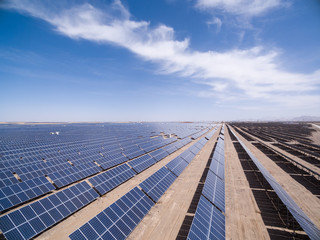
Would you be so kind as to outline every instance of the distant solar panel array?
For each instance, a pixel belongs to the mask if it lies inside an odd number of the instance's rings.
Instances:
[[[124,130],[119,131],[112,123],[111,126],[99,125],[94,126],[90,125],[79,126],[69,125],[63,126],[59,125],[39,126],[25,126],[24,132],[19,128],[20,134],[15,134],[15,127],[11,132],[6,128],[0,135],[0,211],[5,211],[16,207],[30,200],[34,201],[25,206],[0,217],[0,228],[7,239],[30,239],[99,197],[98,192],[101,196],[134,176],[192,141],[189,137],[199,133],[203,134],[213,127],[209,125],[199,126],[193,124],[182,127],[178,124],[159,125],[149,124],[138,124],[124,125]],[[193,151],[187,150],[193,154],[186,154],[180,161],[165,168],[175,179],[203,146],[208,139],[203,138],[193,146]],[[64,187],[85,178],[89,180],[91,187],[85,181],[69,187]],[[33,200],[51,192],[57,188],[58,191],[38,201]],[[49,130],[54,133],[58,129],[61,134],[49,134]],[[154,188],[150,192],[159,191]],[[137,206],[132,206],[134,212]],[[96,176],[90,178],[91,174]]]
[[[192,222],[187,239],[191,239],[193,240],[198,239],[200,240],[205,239],[209,240],[214,239],[225,239],[225,218],[224,214],[225,210],[225,199],[224,166],[225,162],[224,153],[224,127],[222,127],[214,152],[207,176],[205,182],[196,211],[195,215]]]
[[[129,235],[142,219],[149,211],[154,204],[158,202],[160,198],[187,166],[199,151],[201,150],[208,140],[203,138],[186,150],[181,154],[169,162],[168,164],[161,168],[145,180],[136,187],[122,197],[113,204],[100,213],[78,229],[69,236],[72,240],[79,239],[125,239]],[[149,161],[150,155],[141,161],[143,164]],[[190,141],[188,140],[183,143],[186,144]]]
[[[250,157],[264,177],[284,204],[285,204],[287,208],[302,228],[307,234],[310,239],[319,239],[320,234],[320,230],[317,228],[316,224],[312,222],[310,218],[306,215],[285,190],[276,180],[265,168],[260,162],[246,146],[237,136],[232,129],[230,129],[237,139],[240,144]]]
[[[87,141],[75,138],[73,142],[65,142],[65,144],[51,144],[49,147],[46,141],[42,147],[28,147],[31,145],[27,143],[25,148],[13,151],[9,150],[1,151],[0,156],[0,187],[7,186],[18,182],[13,173],[15,172],[22,181],[48,175],[53,179],[56,186],[61,187],[65,186],[73,182],[84,178],[98,172],[115,166],[138,156],[162,147],[167,145],[170,146],[170,153],[185,145],[185,140],[192,141],[189,139],[181,140],[172,145],[169,145],[177,140],[175,137],[165,139],[161,137],[157,137],[149,138],[154,132],[147,137],[124,138],[120,136],[115,136],[102,139],[98,139]],[[2,149],[9,148],[12,146],[4,144],[0,145]],[[142,146],[149,150],[143,150],[139,145]],[[63,132],[58,136],[63,136]],[[156,158],[161,159],[161,155]],[[32,162],[28,161],[33,158]],[[162,156],[166,155],[162,152]]]

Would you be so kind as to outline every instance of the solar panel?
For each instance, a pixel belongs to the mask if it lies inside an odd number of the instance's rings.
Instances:
[[[190,151],[195,155],[197,155],[200,151],[202,149],[202,145],[197,145],[195,144],[188,149]]]
[[[197,143],[201,144],[203,146],[209,141],[204,137],[200,139]]]
[[[163,167],[153,174],[139,185],[143,190],[145,192],[156,202],[157,202],[164,193],[170,186],[174,181],[177,177],[166,168],[164,167]]]
[[[191,142],[193,141],[189,138],[186,138],[179,141],[179,142],[182,146],[182,147],[186,145]]]
[[[94,174],[102,170],[96,164],[92,163],[88,163],[78,166],[74,166],[54,173],[48,174],[48,175],[56,185],[60,188],[77,181]]]
[[[199,141],[197,142],[190,147],[189,149],[194,148],[196,151],[200,151],[201,150],[203,146],[201,145]]]
[[[164,141],[159,142],[155,142],[155,140],[153,140],[147,139],[147,142],[137,144],[146,152],[149,152],[154,150],[166,144],[162,142]]]
[[[144,146],[139,145],[141,149],[145,151],[147,153],[156,149],[162,146],[158,146],[160,145],[150,143],[150,145],[146,146],[142,147]]]
[[[216,161],[223,165],[225,164],[224,147],[224,140],[223,140],[219,138],[217,143],[215,149],[212,159],[214,160],[212,161]],[[220,134],[219,136],[221,136]]]
[[[0,228],[5,236],[8,240],[15,239],[29,239],[37,235],[46,229],[65,218],[79,209],[91,202],[99,196],[86,182],[82,182],[56,193],[8,214],[1,217],[0,220]]]
[[[215,133],[217,129],[214,129],[209,133],[204,137],[208,140],[212,139],[211,138]]]
[[[19,181],[14,176],[12,172],[8,171],[0,171],[0,188],[14,184],[19,183]]]
[[[171,144],[167,146],[163,147],[163,149],[167,152],[169,153],[167,154],[171,154],[176,151],[177,151],[178,148],[176,147],[174,143],[172,144]]]
[[[23,181],[24,181],[38,177],[47,175],[54,172],[60,171],[67,168],[70,168],[71,166],[68,162],[60,163],[59,164],[54,161],[49,161],[51,162],[44,162],[25,166],[18,169],[16,169],[16,172]]]
[[[179,156],[183,158],[183,159],[189,163],[192,161],[195,155],[193,152],[189,151],[189,149],[187,149],[187,150],[180,154]]]
[[[44,177],[40,177],[15,184],[4,187],[0,189],[0,211],[1,211],[5,210],[22,203],[37,197],[49,192],[55,189],[53,185]]]
[[[156,160],[152,158],[149,154],[145,154],[145,155],[139,157],[135,159],[128,162],[128,163],[135,171],[139,173],[148,168],[157,162],[156,161]]]
[[[212,161],[209,168],[213,173],[223,180],[225,175],[225,169],[224,165],[225,161],[224,152],[224,140],[223,140],[219,138],[219,139],[215,148],[215,149],[214,153],[212,157]]]
[[[168,169],[169,169],[177,176],[179,176],[186,167],[187,167],[188,163],[189,162],[187,162],[179,156],[175,158],[166,165]]]
[[[225,175],[225,169],[224,165],[218,162],[219,161],[212,160],[212,161],[209,168],[211,171],[221,179],[223,180]]]
[[[127,164],[123,164],[123,165],[118,166],[107,171],[99,174],[89,179],[89,180],[101,195],[105,194],[106,193],[119,185],[124,182],[131,178],[135,175],[135,173]]]
[[[187,239],[190,240],[202,240],[206,239],[209,240],[220,240],[225,239],[225,216],[206,199],[201,195],[192,223]]]
[[[161,160],[169,155],[163,148],[156,150],[150,153],[149,153],[156,161],[160,161]]]
[[[194,140],[198,138],[202,135],[208,131],[208,129],[206,129],[201,131],[197,133],[196,133],[191,136],[191,139],[195,139]]]
[[[225,190],[224,181],[222,180],[216,175],[211,171],[209,169],[208,173],[204,186],[202,193],[205,197],[209,200],[222,211],[225,212]]]
[[[117,165],[122,163],[128,161],[128,158],[124,156],[121,152],[113,153],[112,154],[107,152],[103,152],[104,158],[100,158],[96,160],[97,163],[105,170],[106,170]]]
[[[221,130],[220,134],[224,135],[224,126],[223,124]]]
[[[133,146],[129,148],[125,148],[123,152],[129,159],[132,159],[144,154],[145,154],[145,151],[144,151],[136,145]]]
[[[69,235],[70,239],[75,240],[87,239],[89,240],[100,239],[117,240],[126,239],[128,235],[129,235],[142,219],[149,211],[154,204],[141,190],[136,187],[133,189],[118,200],[107,208],[78,229],[76,231]]]
[[[183,140],[179,141],[178,141],[173,144],[175,145],[177,149],[179,149],[186,145],[186,144],[182,142]]]

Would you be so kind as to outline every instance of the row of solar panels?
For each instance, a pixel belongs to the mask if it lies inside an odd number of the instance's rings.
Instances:
[[[212,124],[196,124],[166,123],[152,124],[148,123],[138,124],[93,124],[85,125],[83,124],[53,125],[38,127],[40,126],[27,126],[19,125],[15,127],[2,125],[0,133],[0,155],[5,157],[9,155],[19,153],[28,149],[41,149],[45,146],[57,146],[71,145],[75,143],[75,141],[84,145],[103,139],[108,143],[108,139],[114,142],[123,141],[130,138],[141,138],[155,136],[161,133],[174,134],[180,138],[184,138],[211,125]],[[49,135],[49,132],[56,132],[57,130],[61,134],[57,135]]]
[[[231,131],[237,139],[240,144],[247,153],[268,182],[281,200],[285,204],[287,208],[302,228],[307,234],[310,239],[320,239],[320,231],[317,227],[312,221],[295,202],[285,190],[265,168],[260,162],[247,147],[238,137],[232,129],[230,128]]]
[[[115,151],[118,152],[128,151],[132,152],[130,148],[134,147],[140,149],[138,150],[145,149],[139,145],[142,145],[148,147],[156,145],[161,146],[168,144],[176,140],[175,138],[164,139],[161,137],[151,138],[146,138],[142,140],[138,138],[128,140],[124,143],[116,143],[116,139],[111,139],[106,144],[103,140],[97,143],[88,142],[85,146],[81,143],[75,143],[71,145],[60,146],[59,148],[52,146],[44,146],[40,149],[31,151],[27,149],[20,153],[16,155],[4,156],[1,159],[0,168],[2,169],[13,170],[18,167],[27,164],[33,164],[41,162],[45,159],[47,161],[65,162],[67,158],[68,159],[73,156],[74,157],[79,158],[86,153],[92,154],[93,153],[106,152],[111,153]]]
[[[222,127],[212,158],[212,159],[199,202],[193,219],[187,239],[194,240],[200,239],[201,240],[205,239],[209,240],[214,239],[225,239],[225,192],[224,173],[225,169],[224,164],[225,164],[224,151],[224,132]]]
[[[21,154],[29,154],[43,152],[50,150],[54,150],[55,153],[62,150],[66,145],[70,149],[83,149],[83,147],[87,147],[106,144],[106,145],[115,144],[120,146],[120,147],[129,145],[132,143],[141,144],[146,141],[149,142],[151,136],[156,136],[155,133],[150,133],[148,136],[142,137],[140,131],[138,131],[130,136],[128,135],[110,136],[110,134],[103,134],[103,132],[94,136],[96,137],[94,138],[79,139],[80,136],[83,137],[82,134],[79,134],[68,141],[64,141],[63,139],[59,139],[59,141],[55,142],[49,142],[47,141],[43,142],[39,141],[35,142],[40,146],[27,146],[35,143],[31,142],[19,149],[17,147],[13,150],[9,151],[0,151],[0,158],[3,160],[9,159],[9,161],[13,157],[19,158]],[[199,129],[195,128],[188,130],[188,134],[191,135],[205,128]],[[164,135],[174,134],[173,133],[181,139],[186,137],[182,137],[171,129],[166,129],[170,133]],[[157,138],[151,138],[152,141],[163,140],[159,137]],[[60,137],[64,136],[68,134],[68,132],[64,132]],[[9,146],[14,146],[13,144]]]
[[[193,134],[189,137],[191,137],[191,139],[196,139],[202,135],[206,132],[206,129],[203,130]]]
[[[36,164],[24,166],[18,168],[14,170],[19,176],[23,181],[37,177],[43,176],[53,172],[68,168],[72,168],[72,165],[67,162],[66,157],[62,163],[53,161],[43,162]],[[114,151],[110,154],[104,151],[102,155],[97,152],[90,155],[86,154],[82,154],[83,157],[80,162],[80,156],[78,155],[77,159],[74,159],[73,156],[68,156],[69,160],[75,165],[79,165],[87,163],[95,164],[92,162],[96,161],[105,169],[114,166],[113,161],[119,162],[119,158],[126,161],[132,158],[126,157],[122,154],[120,148],[118,151]],[[13,176],[13,174],[9,171],[5,171],[0,174],[0,187],[5,186],[12,184],[17,183],[17,181]],[[163,143],[164,144],[153,146],[156,148],[161,147],[169,142]],[[139,148],[139,154],[143,154],[146,152]],[[176,140],[174,140],[168,143],[170,143]],[[138,151],[132,151],[136,153]],[[148,150],[153,150],[152,148]],[[109,165],[105,167],[104,165]],[[134,154],[130,153],[132,155]]]
[[[82,153],[80,156],[77,152],[69,150],[70,155],[68,154],[64,155],[64,158],[43,162],[41,159],[41,162],[30,164],[26,164],[18,160],[9,162],[14,165],[5,166],[7,165],[2,162],[2,166],[0,174],[0,187],[2,187],[17,183],[17,179],[13,176],[12,172],[16,172],[23,181],[42,176],[51,174],[52,177],[56,179],[60,176],[66,175],[65,170],[70,171],[75,174],[78,174],[84,168],[88,167],[97,171],[101,170],[96,167],[95,160],[103,169],[107,169],[121,163],[158,148],[176,141],[176,138],[164,139],[155,141],[151,139],[150,142],[144,142],[145,150],[135,144],[126,146],[126,149],[114,147],[111,152],[104,149],[98,148],[90,152]],[[64,186],[73,180],[67,180],[65,184],[59,186]],[[18,165],[13,163],[18,162]],[[68,158],[69,162],[66,162]]]
[[[61,176],[67,176],[71,174],[76,175],[81,175],[82,169],[89,168],[96,173],[102,170],[93,162],[97,162],[101,168],[105,170],[133,158],[175,141],[175,139],[173,138],[160,143],[149,145],[148,149],[144,150],[135,145],[125,150],[117,149],[119,150],[114,149],[112,153],[107,151],[95,152],[88,154],[77,155],[74,160],[74,156],[66,156],[70,159],[68,163],[65,159],[59,162],[51,161],[19,167],[20,168],[12,168],[12,172],[7,171],[0,172],[0,187],[2,187],[17,183],[18,181],[11,173],[16,172],[23,181],[47,175],[57,180],[61,178]],[[67,180],[63,179],[59,180],[58,186],[61,187],[73,182],[73,178]],[[85,177],[91,175],[88,171],[84,171]],[[177,146],[181,145],[181,140],[175,144]],[[78,177],[77,180],[82,179]]]
[[[128,162],[88,179],[89,182],[93,185],[94,189],[89,186],[87,182],[82,182],[21,208],[1,217],[0,220],[0,228],[7,239],[30,239],[83,207],[99,197],[98,192],[101,196],[131,178],[140,171],[149,167],[157,161],[150,164],[148,159],[153,157],[159,161],[170,154],[164,151],[167,147],[171,153],[179,149],[177,146],[173,151],[170,145],[146,155]],[[15,185],[10,186],[11,192],[6,189],[5,194],[12,194],[3,198],[9,200],[11,204],[15,204],[12,202],[12,196],[20,198],[22,192],[30,198],[24,200],[29,200],[53,190],[53,186],[48,182],[46,178],[42,177],[36,182],[30,183],[35,180],[30,180],[29,186],[25,186],[25,182],[18,184],[21,185],[17,194],[13,192]],[[161,182],[155,179],[160,176],[170,174],[176,178],[176,176],[166,168],[162,168],[157,172],[148,180],[153,181]],[[171,164],[170,167],[176,174],[183,170],[180,162],[175,164]],[[190,150],[196,148],[199,152],[206,140],[202,139],[190,148]],[[158,192],[164,190],[161,188],[150,189],[150,194],[156,198]],[[195,154],[184,157],[183,161],[191,161]],[[189,143],[190,139],[181,140],[181,147]],[[29,192],[30,188],[37,194],[28,196]],[[162,180],[162,184],[157,186],[164,186],[166,185]],[[148,185],[147,179],[144,184]],[[137,164],[140,163],[136,160],[139,159],[141,164]],[[35,190],[36,188],[43,191]]]
[[[129,235],[153,206],[158,202],[161,197],[193,159],[197,153],[201,150],[208,140],[203,138],[178,156],[141,183],[136,187],[123,196],[114,203],[69,235],[72,240],[92,239],[106,239],[110,240],[115,239],[117,240],[126,239]]]
[[[41,163],[34,165],[22,167],[16,170],[16,171],[20,178],[24,181],[31,179],[40,177],[45,175],[49,175],[53,179],[57,181],[57,185],[60,187],[64,186],[72,182],[76,179],[81,179],[81,177],[76,177],[72,176],[65,179],[61,179],[61,175],[77,175],[81,174],[85,177],[94,173],[101,171],[93,162],[97,161],[104,170],[114,166],[128,160],[122,153],[115,153],[109,156],[108,153],[104,153],[104,159],[99,154],[91,155],[85,155],[85,160],[79,162],[79,160],[73,160],[71,157],[72,163],[76,166],[73,167],[68,163],[65,162],[59,165],[52,162]],[[17,185],[18,181],[9,170],[4,172],[0,172],[0,187],[8,186],[16,183]],[[85,171],[85,174],[81,173],[83,168],[87,169],[91,169],[91,171]],[[161,145],[157,145],[154,147],[161,147]],[[147,149],[152,151],[152,148]],[[142,154],[143,152],[139,152]]]
[[[2,211],[45,194],[53,190],[54,186],[43,176],[20,182],[4,187],[0,188],[0,211]],[[68,167],[53,173],[47,174],[58,188],[61,188],[72,183],[90,176],[99,172],[103,169],[109,169],[109,168],[126,162],[129,159],[122,157],[124,158],[118,158],[104,162],[99,161],[101,168],[92,162],[91,163],[83,164],[78,166]],[[128,162],[129,165],[121,165],[106,172],[104,172],[92,178],[94,180],[100,177],[106,176],[117,176],[116,172],[123,171],[125,167],[130,168],[131,175],[140,172],[149,167],[183,146],[192,141],[188,138],[167,146],[166,146],[148,154],[142,155],[142,156]],[[115,184],[105,182],[103,186],[110,185],[114,186]],[[101,190],[101,185],[97,187]],[[42,185],[46,186],[45,189]],[[105,194],[102,191],[101,194]],[[104,192],[107,188],[106,186]]]

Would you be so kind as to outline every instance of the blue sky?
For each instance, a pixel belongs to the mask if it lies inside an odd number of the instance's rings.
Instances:
[[[0,2],[0,121],[149,121],[214,120],[290,118],[303,115],[320,116],[320,2],[316,0],[301,1],[297,0],[213,0],[111,1],[101,0],[85,1],[14,0]]]

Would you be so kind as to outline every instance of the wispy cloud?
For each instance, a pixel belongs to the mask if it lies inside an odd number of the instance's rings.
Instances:
[[[207,23],[209,26],[212,25],[216,25],[217,31],[217,32],[221,32],[220,31],[222,24],[222,22],[220,18],[216,17],[214,17],[211,21],[207,21]]]
[[[117,0],[110,6],[107,11],[103,11],[87,3],[80,5],[74,5],[67,8],[55,9],[50,8],[50,4],[45,4],[41,1],[23,1],[13,0],[6,7],[18,10],[44,20],[51,24],[57,32],[73,39],[82,39],[100,43],[113,44],[127,49],[141,58],[159,64],[159,74],[170,74],[175,73],[181,76],[191,78],[198,83],[207,85],[211,96],[219,96],[221,100],[225,99],[235,99],[239,97],[250,99],[258,99],[285,104],[295,102],[314,101],[319,102],[319,96],[309,93],[319,89],[320,70],[307,74],[289,72],[282,69],[278,61],[279,51],[275,50],[267,50],[261,46],[257,46],[247,49],[233,49],[223,52],[212,51],[202,52],[191,49],[189,45],[189,39],[176,40],[174,29],[165,25],[160,25],[156,27],[151,27],[149,22],[133,20],[128,10]],[[253,15],[259,14],[280,4],[279,0],[231,1],[199,1],[199,6],[223,6],[229,11],[234,11],[239,7],[239,14],[246,11]]]
[[[288,3],[286,3],[280,0],[197,0],[196,6],[201,9],[207,10],[218,9],[228,13],[245,16],[250,17],[257,16],[265,13],[277,7],[283,6],[287,6]]]

